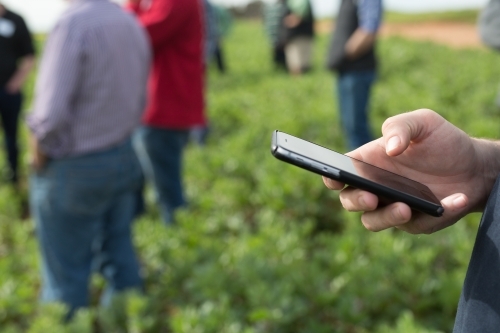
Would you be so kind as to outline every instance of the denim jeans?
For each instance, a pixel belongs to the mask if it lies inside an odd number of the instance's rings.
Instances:
[[[337,84],[340,113],[342,126],[347,137],[347,143],[349,150],[355,149],[372,140],[372,136],[368,119],[368,109],[370,93],[371,88],[376,78],[376,71],[361,71],[357,72],[347,72],[339,74]]]
[[[461,295],[458,307],[453,333],[482,333],[499,332],[500,328],[500,177],[496,183],[491,193],[479,227]]]
[[[157,199],[164,222],[168,225],[174,223],[174,211],[186,204],[183,188],[182,177],[182,160],[183,150],[187,143],[189,138],[190,130],[178,130],[149,127],[150,126],[143,126],[138,129],[134,135],[134,147],[143,168],[144,173],[147,179],[151,181],[156,193]]]
[[[89,305],[88,289],[90,273],[98,271],[107,279],[107,288],[101,300],[106,305],[115,293],[125,289],[142,287],[142,282],[131,236],[131,225],[135,211],[135,193],[140,185],[141,169],[133,150],[130,140],[105,151],[72,158],[50,160],[44,169],[32,174],[30,181],[30,199],[42,256],[42,284],[41,297],[43,302],[59,301],[68,305],[71,310]]]
[[[9,177],[11,181],[16,182],[18,181],[18,142],[17,138],[18,134],[18,122],[21,109],[22,100],[22,96],[20,93],[14,94],[8,94],[5,90],[0,88],[0,114],[1,122],[3,126],[5,143],[10,170],[10,174]]]

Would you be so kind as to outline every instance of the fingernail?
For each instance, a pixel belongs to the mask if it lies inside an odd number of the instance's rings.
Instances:
[[[452,201],[453,204],[455,208],[464,208],[466,206],[467,202],[464,197],[465,196],[460,195]]]
[[[395,136],[389,139],[386,147],[386,151],[389,152],[395,149],[400,145],[401,141],[399,137],[397,136]]]

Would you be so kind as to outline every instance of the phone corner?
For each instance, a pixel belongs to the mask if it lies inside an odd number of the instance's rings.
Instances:
[[[274,156],[275,155],[278,148],[277,143],[277,138],[278,130],[274,130],[272,134],[271,143],[271,152]]]
[[[445,210],[444,209],[441,205],[436,211],[437,215],[436,213],[437,217],[441,217],[444,213]]]

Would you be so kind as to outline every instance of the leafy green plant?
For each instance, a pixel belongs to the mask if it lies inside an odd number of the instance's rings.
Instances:
[[[73,321],[63,324],[64,307],[57,305],[41,305],[37,302],[40,285],[35,225],[22,219],[22,200],[3,183],[0,187],[0,332],[176,332],[310,333],[335,332],[348,333],[433,332],[450,330],[480,215],[473,214],[447,229],[430,236],[413,236],[394,230],[371,234],[360,225],[359,214],[343,212],[336,195],[325,188],[320,177],[278,161],[269,154],[271,131],[279,129],[341,151],[345,151],[334,91],[334,77],[322,68],[328,37],[320,35],[315,44],[315,66],[311,74],[295,78],[272,70],[270,49],[259,21],[237,22],[234,32],[224,43],[230,72],[223,75],[209,71],[207,101],[212,130],[206,147],[190,147],[185,155],[186,184],[190,206],[178,214],[178,225],[167,228],[160,222],[151,196],[147,196],[149,211],[133,227],[145,283],[144,293],[127,293],[117,298],[110,308],[100,308],[97,303],[105,281],[93,278],[91,286],[92,304],[89,309],[79,311]],[[387,117],[421,107],[431,107],[473,136],[499,138],[500,115],[493,105],[500,74],[497,54],[483,50],[454,50],[438,45],[391,38],[380,42],[381,69],[372,102],[371,123],[374,133],[380,134],[380,126]]]

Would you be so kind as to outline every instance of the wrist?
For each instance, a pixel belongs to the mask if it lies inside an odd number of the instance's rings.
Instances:
[[[500,173],[500,141],[495,141],[483,139],[472,138],[472,143],[476,152],[477,166],[475,172],[480,179],[483,191],[482,196],[485,205],[494,184]]]

